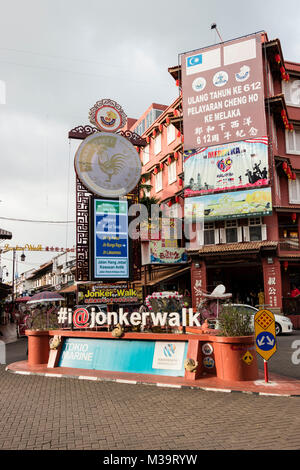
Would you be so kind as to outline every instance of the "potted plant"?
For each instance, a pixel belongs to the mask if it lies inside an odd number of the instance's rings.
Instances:
[[[218,319],[218,333],[214,340],[214,352],[216,372],[218,377],[224,380],[242,381],[245,380],[256,380],[258,377],[258,371],[256,353],[255,339],[253,331],[253,326],[251,314],[242,311],[236,307],[230,305],[223,308]]]

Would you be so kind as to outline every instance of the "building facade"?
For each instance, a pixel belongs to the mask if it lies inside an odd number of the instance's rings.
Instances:
[[[144,258],[147,262],[143,268],[143,284],[152,288],[163,288],[182,271],[182,277],[189,282],[189,287],[183,283],[182,287],[191,290],[193,308],[197,306],[203,292],[211,292],[215,286],[221,283],[226,286],[226,291],[233,293],[233,301],[255,305],[262,304],[276,312],[292,313],[300,309],[299,301],[291,296],[294,286],[300,288],[300,249],[299,242],[300,220],[300,64],[285,61],[279,40],[270,40],[264,32],[261,39],[263,70],[265,114],[268,142],[268,158],[269,180],[265,186],[271,187],[272,210],[267,216],[232,217],[222,220],[204,220],[204,226],[195,244],[186,247],[188,265],[180,266],[159,264],[153,264],[147,255],[149,242],[142,242],[142,252],[146,252]],[[143,182],[151,184],[151,190],[146,192],[146,196],[158,198],[160,204],[171,209],[179,205],[181,215],[184,209],[184,189],[188,188],[190,181],[184,181],[184,167],[183,163],[184,137],[182,98],[181,86],[182,75],[180,66],[168,68],[179,89],[179,97],[169,106],[164,109],[153,123],[144,129],[142,123],[153,104],[134,124],[130,130],[139,129],[149,144],[140,153],[143,169]],[[180,239],[178,246],[184,246],[185,241]],[[194,173],[193,182],[201,177]],[[222,194],[226,194],[227,190],[223,188]],[[176,210],[173,215],[177,217]]]

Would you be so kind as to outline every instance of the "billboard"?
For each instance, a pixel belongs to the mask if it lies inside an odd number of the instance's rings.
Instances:
[[[181,58],[183,102],[184,146],[186,150],[194,149],[200,146],[209,146],[220,145],[266,135],[267,133],[265,115],[263,69],[262,57],[261,34],[254,34],[249,36],[183,54]]]
[[[193,150],[188,150],[184,152],[184,166],[185,184],[184,193],[185,197],[212,193],[217,191],[259,187],[269,185],[268,160],[268,137],[246,140],[213,147],[204,147]]]
[[[123,200],[93,199],[92,227],[93,239],[93,258],[92,262],[93,270],[92,276],[94,280],[101,279],[129,279],[130,275],[129,248],[128,225],[128,200]]]
[[[187,263],[187,255],[185,251],[185,248],[169,245],[167,240],[162,241],[150,241],[150,264],[162,264],[183,263]],[[177,239],[176,244],[177,246]],[[172,240],[169,241],[172,242]]]
[[[204,210],[204,221],[207,222],[218,220],[222,220],[234,218],[266,216],[272,214],[272,209],[271,188],[263,188],[256,190],[251,190],[230,192],[191,197],[185,199],[185,219],[188,221],[194,221]]]

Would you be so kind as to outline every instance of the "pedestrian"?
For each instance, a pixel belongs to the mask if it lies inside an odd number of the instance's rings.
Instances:
[[[291,297],[295,298],[299,296],[300,294],[300,290],[295,286],[297,285],[293,284],[292,285]]]

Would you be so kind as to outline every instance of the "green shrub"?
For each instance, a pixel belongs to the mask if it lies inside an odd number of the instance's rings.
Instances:
[[[219,317],[218,322],[219,336],[248,336],[253,334],[253,329],[252,316],[251,314],[235,307],[231,306],[226,306],[220,314]]]

